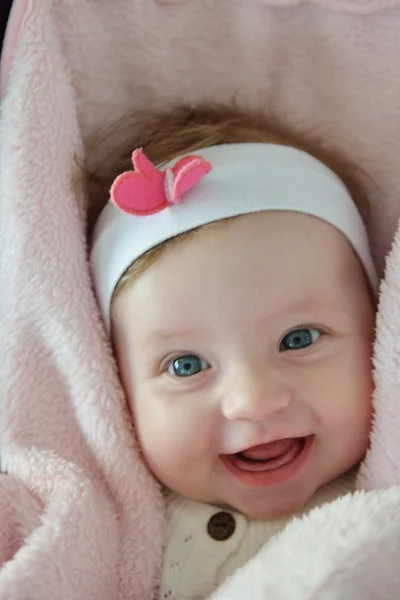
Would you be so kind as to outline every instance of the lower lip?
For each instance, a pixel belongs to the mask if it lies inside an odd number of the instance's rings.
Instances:
[[[303,448],[297,456],[291,461],[273,470],[267,471],[246,471],[237,467],[236,464],[231,461],[228,456],[220,456],[221,461],[230,474],[242,483],[254,487],[263,487],[281,484],[287,482],[298,473],[305,463],[310,454],[314,440],[314,436],[308,436],[305,440]]]

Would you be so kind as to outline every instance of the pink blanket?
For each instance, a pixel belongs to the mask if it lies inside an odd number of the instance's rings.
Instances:
[[[76,171],[74,154],[82,152],[88,135],[130,109],[212,99],[228,102],[234,95],[241,104],[271,111],[313,138],[322,139],[354,160],[368,175],[366,183],[373,206],[371,235],[376,262],[383,275],[384,261],[394,239],[382,285],[377,329],[375,417],[371,447],[358,478],[359,492],[313,511],[306,519],[296,521],[213,595],[215,600],[398,599],[400,592],[400,305],[400,232],[395,235],[400,207],[400,0],[394,0],[57,0],[14,0],[1,71],[2,92],[0,144],[0,247],[1,417],[0,536],[0,599],[9,600],[152,600],[160,575],[164,525],[163,506],[159,488],[142,463],[90,285],[84,235],[85,201],[70,185]]]

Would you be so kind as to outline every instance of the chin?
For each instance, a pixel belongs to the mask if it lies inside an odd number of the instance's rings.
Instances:
[[[278,497],[272,500],[271,498],[260,499],[250,502],[238,502],[233,508],[237,511],[252,519],[259,520],[276,520],[290,517],[301,511],[312,497],[313,493],[300,495],[299,493],[296,498],[292,495],[288,494],[287,498]]]

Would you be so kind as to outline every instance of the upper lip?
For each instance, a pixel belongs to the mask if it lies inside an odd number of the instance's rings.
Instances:
[[[225,456],[229,456],[234,454],[238,454],[242,452],[251,448],[265,444],[271,443],[276,441],[280,441],[288,439],[300,439],[309,437],[312,434],[306,434],[302,435],[297,433],[294,435],[289,435],[272,437],[266,436],[260,438],[253,443],[238,447],[238,449],[233,452],[224,454]]]

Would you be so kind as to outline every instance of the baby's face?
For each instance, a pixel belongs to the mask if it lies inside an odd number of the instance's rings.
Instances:
[[[201,231],[191,239],[168,249],[117,301],[113,309],[113,327],[117,356],[143,454],[150,469],[165,486],[185,496],[223,506],[227,505],[255,518],[274,518],[292,513],[303,506],[320,486],[345,472],[362,458],[367,448],[371,413],[371,348],[374,324],[374,312],[361,267],[346,239],[331,226],[310,216],[276,212],[247,215]]]

